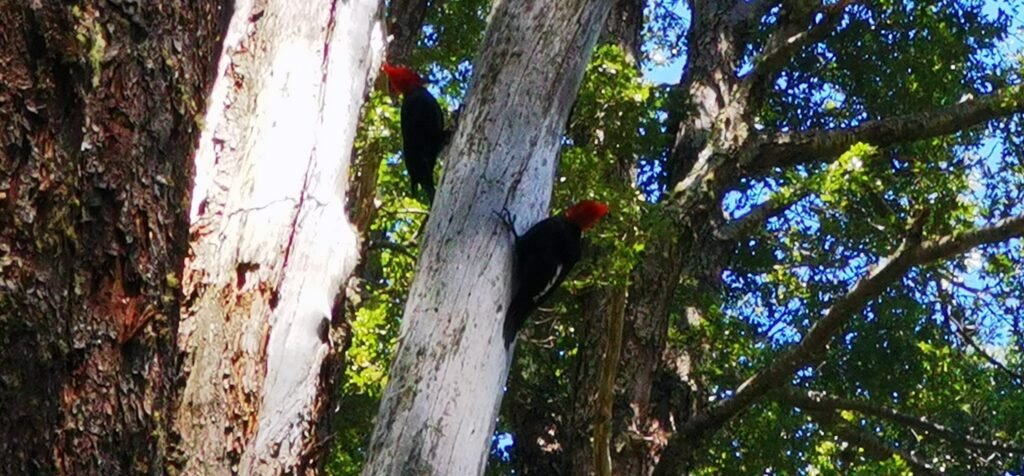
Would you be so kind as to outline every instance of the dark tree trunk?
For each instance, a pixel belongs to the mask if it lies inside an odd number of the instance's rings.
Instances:
[[[584,297],[581,312],[582,318],[577,328],[581,334],[577,354],[578,364],[574,381],[572,413],[568,417],[566,435],[567,460],[571,468],[570,474],[580,475],[607,474],[606,468],[609,462],[607,452],[610,447],[612,402],[614,386],[614,375],[621,364],[619,360],[626,294],[626,286],[615,284],[591,289]]]
[[[675,105],[673,109],[689,112],[680,122],[669,164],[669,194],[660,210],[676,231],[652,237],[640,264],[634,271],[627,310],[622,356],[623,366],[619,376],[619,408],[626,411],[616,415],[622,451],[616,457],[615,474],[626,476],[651,474],[670,435],[678,429],[671,425],[670,413],[684,412],[673,416],[677,424],[686,419],[703,399],[697,392],[703,387],[689,371],[700,362],[702,345],[666,352],[666,339],[673,305],[679,310],[679,330],[700,324],[707,306],[706,298],[714,294],[724,267],[725,244],[716,238],[716,232],[723,219],[719,205],[720,195],[731,176],[720,165],[747,141],[748,114],[746,98],[734,73],[740,58],[740,29],[744,26],[730,1],[712,1],[695,8],[689,32],[689,55],[680,87],[685,93],[686,104]],[[688,408],[653,407],[664,395],[674,395],[671,400],[688,402]]]
[[[387,19],[388,32],[391,37],[387,50],[387,61],[400,64],[407,62],[411,54],[415,50],[426,15],[429,8],[436,8],[444,0],[393,0],[388,4]]]
[[[556,476],[569,474],[570,469],[566,442],[572,438],[575,426],[569,421],[576,412],[570,412],[560,404],[565,401],[557,398],[550,398],[550,393],[537,388],[544,385],[526,381],[522,374],[510,374],[503,403],[505,407],[502,412],[506,423],[514,432],[515,444],[512,450],[511,464],[516,475],[533,476]],[[555,351],[548,349],[540,349],[536,358],[542,362],[537,366],[543,369],[551,364],[549,355]],[[552,415],[566,415],[567,420],[558,420]]]
[[[644,22],[643,11],[646,0],[617,0],[608,15],[599,42],[615,44],[620,47],[634,64],[639,64],[642,57],[642,33]]]
[[[212,80],[228,5],[226,1],[189,3],[171,7],[159,2],[35,2],[0,0],[0,177],[0,372],[0,474],[156,474],[175,464],[169,420],[176,395],[178,305],[180,272],[187,245],[191,158],[199,129],[198,118]]]

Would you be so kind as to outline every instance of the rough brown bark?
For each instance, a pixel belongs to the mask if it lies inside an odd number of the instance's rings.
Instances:
[[[394,0],[388,5],[387,18],[387,26],[390,39],[387,50],[387,60],[394,63],[405,64],[416,47],[427,12],[429,8],[436,8],[443,0]]]
[[[626,54],[628,59],[638,66],[642,58],[642,40],[644,0],[616,0],[607,18],[599,41],[618,45]]]
[[[747,140],[749,117],[735,72],[741,53],[738,40],[746,20],[736,16],[729,1],[712,1],[695,6],[689,34],[690,53],[680,88],[685,91],[687,104],[675,106],[689,112],[680,124],[670,161],[670,194],[661,207],[674,232],[652,238],[639,265],[634,271],[627,309],[619,384],[621,390],[619,408],[625,409],[625,414],[617,415],[621,451],[616,457],[615,475],[650,475],[673,428],[665,411],[654,411],[652,393],[660,390],[656,383],[674,373],[689,387],[682,391],[698,391],[703,386],[686,372],[701,361],[701,345],[666,353],[665,342],[672,307],[681,304],[682,311],[678,321],[681,330],[700,324],[705,306],[702,300],[717,289],[726,251],[714,235],[722,220],[718,200],[730,176],[718,170],[730,154]],[[700,395],[682,398],[695,405],[702,401]],[[683,417],[694,409],[686,408]]]
[[[688,234],[676,240],[663,240],[645,253],[644,262],[633,272],[633,279],[644,279],[650,286],[645,289],[635,285],[631,288],[623,338],[622,363],[617,386],[619,390],[615,427],[617,431],[614,475],[651,474],[662,450],[675,428],[672,423],[683,421],[698,408],[702,400],[702,384],[690,374],[700,363],[704,343],[685,349],[666,349],[671,309],[680,303],[683,307],[677,321],[680,331],[697,326],[704,319],[702,299],[714,292],[713,286],[718,282],[724,250],[713,237],[709,221],[706,227],[697,227],[699,220],[680,227]],[[666,406],[665,396],[668,400],[689,402],[685,407]]]
[[[175,390],[180,269],[187,245],[187,208],[191,175],[191,156],[199,129],[197,121],[212,79],[228,2],[193,2],[171,6],[156,2],[32,2],[1,0],[0,9],[0,189],[0,371],[0,474],[155,474],[176,463],[169,450],[174,438],[168,423]]]

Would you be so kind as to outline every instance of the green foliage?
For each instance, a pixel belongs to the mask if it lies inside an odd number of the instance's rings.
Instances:
[[[641,78],[635,65],[630,64],[621,50],[617,46],[604,45],[596,48],[583,80],[566,132],[568,142],[561,152],[558,177],[552,205],[553,213],[585,198],[601,200],[611,205],[611,214],[586,236],[593,248],[600,250],[599,259],[585,261],[578,276],[587,276],[569,284],[569,289],[596,285],[623,284],[643,249],[647,204],[635,185],[640,161],[660,156],[668,142],[657,113],[663,109],[664,93]],[[588,270],[601,270],[598,275]]]
[[[763,113],[763,121],[790,128],[838,126],[899,113],[906,113],[956,103],[964,93],[990,92],[992,86],[1005,80],[1005,69],[990,57],[996,44],[1006,36],[1009,17],[990,18],[982,13],[985,2],[978,0],[941,0],[933,2],[886,1],[865,3],[849,8],[852,18],[826,41],[812,48],[806,48],[784,72]]]
[[[362,276],[362,287],[355,317],[351,322],[351,342],[346,354],[346,368],[339,406],[344,409],[335,416],[332,425],[338,431],[334,449],[326,464],[329,475],[358,475],[363,462],[365,446],[373,428],[373,421],[386,381],[387,371],[397,339],[406,292],[411,281],[415,264],[415,234],[425,216],[425,205],[406,197],[409,187],[408,178],[397,155],[401,145],[398,110],[385,93],[375,90],[364,108],[363,120],[356,140],[357,160],[371,160],[371,153],[381,158],[377,181],[377,196],[380,206],[369,233],[369,244]]]
[[[686,44],[686,32],[687,20],[678,11],[679,1],[648,1],[644,9],[644,23],[642,33],[642,45],[645,66],[652,64],[660,66],[681,59],[685,54]]]
[[[732,389],[755,370],[774,361],[870,268],[897,250],[915,217],[927,212],[923,239],[955,234],[1022,210],[1003,201],[1020,178],[1011,168],[1020,161],[1013,152],[995,153],[1004,137],[978,128],[955,135],[882,149],[859,143],[830,165],[813,165],[752,180],[726,200],[726,211],[736,217],[767,197],[795,204],[739,248],[725,276],[727,287],[722,298],[725,323],[712,321],[703,331],[723,347],[711,350],[717,368],[702,370],[714,392]],[[942,423],[965,435],[1000,435],[1021,441],[1020,383],[993,365],[961,336],[959,321],[981,329],[973,338],[1019,370],[1020,347],[1006,319],[1019,313],[1017,298],[1024,290],[1018,244],[996,246],[913,270],[851,321],[842,340],[830,346],[827,361],[815,368],[801,370],[792,384],[871,402]],[[955,103],[965,95],[988,93],[1015,70],[1008,58],[991,55],[1009,27],[1009,17],[985,16],[981,1],[887,2],[851,6],[852,18],[824,43],[801,53],[782,75],[759,118],[771,127],[794,130],[812,127],[841,127]],[[756,406],[717,438],[706,454],[706,467],[746,474],[772,468],[782,474],[910,474],[907,463],[896,458],[880,461],[843,442],[826,428],[813,428],[814,418],[778,423],[772,419],[791,409],[768,403]],[[966,450],[878,418],[856,414],[850,425],[954,474],[978,474],[979,468],[1019,468],[1004,460],[981,465]],[[791,435],[781,458],[762,434],[781,431]],[[722,455],[737,452],[742,455],[730,460]]]
[[[480,44],[486,25],[486,18],[491,5],[491,0],[463,0],[447,1],[435,2],[428,11],[423,37],[420,42],[420,47],[413,53],[411,62],[415,65],[424,65],[439,86],[443,96],[440,100],[454,100],[459,102],[466,93],[472,69],[470,63]]]

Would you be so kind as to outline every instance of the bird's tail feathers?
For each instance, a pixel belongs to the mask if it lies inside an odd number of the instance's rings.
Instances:
[[[424,184],[423,188],[426,193],[428,204],[432,205],[434,200],[435,194],[435,187],[432,183],[428,183]]]
[[[507,349],[515,339],[518,332],[524,324],[526,319],[532,310],[532,303],[525,301],[513,299],[505,318],[503,332],[505,346]]]

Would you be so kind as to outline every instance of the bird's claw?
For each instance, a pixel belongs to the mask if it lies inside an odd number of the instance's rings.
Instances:
[[[518,233],[517,233],[515,224],[516,218],[507,208],[508,207],[503,207],[501,211],[492,211],[503,223],[508,230],[518,239],[519,237]]]

